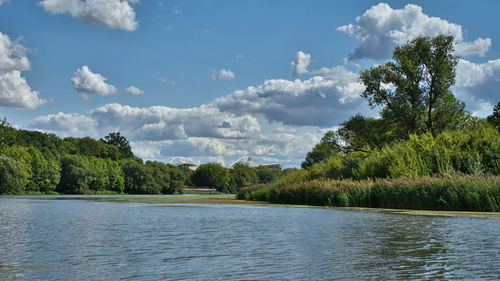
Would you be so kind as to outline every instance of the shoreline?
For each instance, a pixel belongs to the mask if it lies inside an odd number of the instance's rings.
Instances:
[[[148,207],[161,207],[161,204],[166,204],[162,207],[169,207],[173,204],[218,205],[241,205],[252,206],[275,207],[302,208],[313,208],[352,211],[385,213],[390,214],[429,216],[454,217],[486,218],[491,219],[500,219],[500,212],[485,212],[463,211],[447,211],[425,210],[403,209],[378,208],[356,207],[335,207],[307,205],[281,204],[276,204],[265,201],[249,201],[236,199],[235,195],[143,195],[138,196],[116,195],[93,195],[89,196],[81,195],[49,195],[45,196],[29,195],[10,195],[19,199],[50,200],[88,200],[101,202],[159,204]]]

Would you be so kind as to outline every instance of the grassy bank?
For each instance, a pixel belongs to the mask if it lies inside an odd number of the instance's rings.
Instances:
[[[292,183],[281,183],[270,185],[259,185],[241,189],[237,195],[237,199],[246,200],[267,201],[278,204],[293,204],[340,207],[359,207],[428,210],[500,212],[500,176],[486,175],[454,175],[438,177],[389,179],[367,180],[315,180]]]

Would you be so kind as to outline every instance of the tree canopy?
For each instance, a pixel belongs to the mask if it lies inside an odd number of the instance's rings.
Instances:
[[[439,35],[433,38],[425,37],[418,37],[401,46],[396,47],[393,53],[393,59],[385,64],[372,67],[360,73],[360,80],[366,85],[362,96],[367,99],[369,104],[372,108],[378,106],[382,107],[381,116],[389,122],[397,122],[399,126],[405,129],[405,135],[429,132],[434,136],[439,132],[449,129],[455,129],[451,125],[458,127],[462,124],[449,124],[449,118],[456,120],[463,120],[466,114],[463,103],[456,100],[454,96],[450,91],[450,87],[455,83],[456,66],[459,58],[453,54],[453,36],[445,35]]]

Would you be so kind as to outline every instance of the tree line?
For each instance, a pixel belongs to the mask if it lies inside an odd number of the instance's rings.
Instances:
[[[118,132],[114,132],[99,140],[88,137],[80,138],[69,137],[60,138],[54,134],[13,128],[4,117],[0,122],[0,194],[44,193],[83,194],[181,194],[186,186],[196,186],[214,188],[219,192],[234,193],[238,187],[254,184],[275,182],[281,176],[281,169],[270,169],[264,166],[253,168],[243,164],[236,164],[233,169],[228,169],[217,163],[201,164],[195,172],[186,167],[170,165],[155,161],[144,161],[133,154],[128,140]]]

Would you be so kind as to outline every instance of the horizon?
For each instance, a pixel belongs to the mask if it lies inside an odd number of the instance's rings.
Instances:
[[[358,80],[358,73],[368,67],[388,61],[394,48],[418,36],[435,36],[442,33],[455,35],[455,54],[460,56],[453,93],[466,104],[466,109],[478,117],[487,117],[499,99],[500,49],[497,43],[500,33],[489,21],[500,6],[496,1],[471,2],[433,1],[342,2],[320,1],[235,2],[229,1],[128,1],[112,0],[91,2],[73,1],[74,5],[65,0],[19,1],[0,0],[0,116],[17,128],[54,133],[62,138],[67,136],[101,138],[113,131],[119,131],[130,141],[134,154],[140,158],[168,163],[175,156],[191,158],[202,163],[217,162],[230,163],[248,154],[263,163],[277,162],[285,167],[299,167],[305,156],[326,132],[357,113],[367,116],[377,116],[377,109],[370,109],[360,95],[364,87]]]

